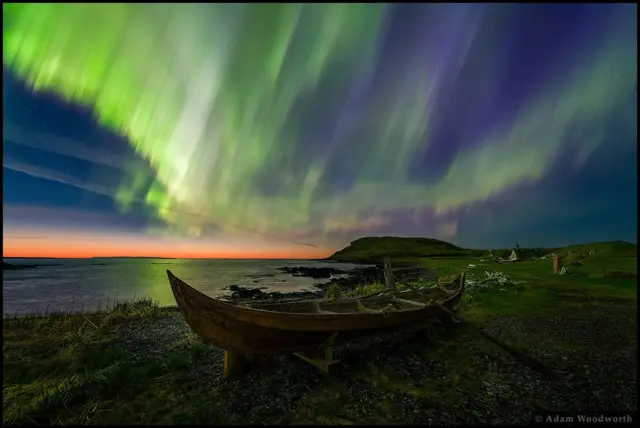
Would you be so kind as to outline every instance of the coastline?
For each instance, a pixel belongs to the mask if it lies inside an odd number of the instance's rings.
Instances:
[[[156,424],[192,423],[197,424],[318,424],[373,423],[447,425],[456,424],[527,424],[536,407],[570,410],[600,409],[637,410],[636,366],[637,350],[634,300],[617,297],[587,298],[576,293],[561,306],[537,308],[498,315],[480,312],[500,291],[477,292],[461,308],[466,319],[482,320],[485,330],[508,341],[554,369],[566,383],[565,387],[546,381],[461,325],[447,326],[431,324],[337,347],[333,353],[341,362],[329,378],[291,355],[272,356],[240,380],[229,381],[222,378],[222,350],[204,343],[190,330],[176,307],[155,308],[149,301],[122,305],[111,312],[94,315],[50,315],[46,317],[9,320],[2,325],[5,339],[4,423],[35,422],[39,423],[106,424],[129,423]],[[43,382],[55,388],[43,399],[32,386]],[[23,352],[49,357],[32,361],[27,370]],[[56,361],[64,365],[52,376],[42,371]],[[44,339],[49,343],[48,348],[36,348]],[[547,290],[553,293],[567,292],[558,287]]]
[[[101,262],[95,259],[79,260],[22,260],[11,263],[3,262],[6,273],[3,279],[4,298],[3,303],[3,318],[16,314],[31,314],[45,312],[50,309],[89,312],[97,310],[107,302],[125,302],[141,296],[147,296],[166,305],[173,302],[165,270],[174,269],[207,294],[214,297],[231,298],[234,293],[239,293],[241,298],[260,290],[258,298],[274,301],[286,298],[321,298],[332,279],[339,281],[339,277],[349,278],[353,282],[361,282],[356,265],[350,263],[346,265],[301,261],[289,262],[265,260],[261,261],[218,262],[200,261],[173,264],[171,260],[165,260],[160,267],[155,260],[124,261],[116,260]],[[236,290],[224,291],[235,286]],[[62,284],[57,293],[58,283]]]
[[[547,260],[476,265],[468,274],[482,275],[485,270],[496,270],[513,279],[512,283],[466,289],[458,314],[514,348],[538,360],[561,378],[561,383],[548,382],[463,324],[448,325],[433,323],[336,347],[333,356],[341,361],[329,377],[289,354],[266,359],[245,377],[234,381],[223,379],[223,351],[200,340],[187,325],[176,305],[159,306],[147,299],[117,305],[105,312],[82,314],[55,313],[3,319],[4,423],[87,424],[423,424],[427,425],[480,424],[528,424],[535,410],[542,408],[580,412],[588,409],[637,411],[637,285],[635,260],[595,259],[584,263],[568,276],[554,275]],[[424,268],[437,268],[440,278],[470,269],[468,258],[422,260]],[[355,283],[345,285],[344,291],[363,286]]]

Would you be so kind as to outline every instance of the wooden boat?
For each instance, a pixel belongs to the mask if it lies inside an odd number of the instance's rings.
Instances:
[[[451,310],[456,310],[464,290],[464,274],[455,279],[451,284],[424,291],[414,291],[374,297],[326,302],[311,301],[284,303],[266,303],[247,306],[214,299],[200,292],[179,279],[168,270],[168,278],[179,309],[192,329],[206,341],[227,351],[225,360],[238,359],[258,354],[296,353],[315,365],[319,354],[336,345],[359,338],[411,326],[426,320],[448,316],[439,305]]]

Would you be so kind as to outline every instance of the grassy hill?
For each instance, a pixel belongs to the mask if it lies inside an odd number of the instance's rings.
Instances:
[[[469,249],[462,248],[447,242],[430,238],[386,237],[367,237],[352,241],[350,245],[330,256],[327,260],[333,260],[345,262],[378,263],[388,256],[394,261],[414,260],[419,258],[442,257],[483,257],[488,254],[488,250]],[[610,262],[613,259],[635,264],[637,256],[637,245],[622,241],[610,241],[567,246],[558,248],[546,248],[522,250],[541,256],[555,251],[566,262],[576,259],[593,261],[606,260]],[[494,254],[499,256],[504,252],[509,253],[511,248],[501,250],[493,250]]]
[[[610,259],[637,258],[637,246],[638,245],[622,241],[609,241],[603,242],[589,243],[577,245],[572,245],[554,249],[562,259],[563,258],[573,256],[579,256],[584,255],[592,258],[593,259]],[[594,253],[590,255],[589,253]]]
[[[637,272],[637,245],[622,241],[608,241],[563,247],[555,250],[558,254],[564,265],[573,266],[574,273],[590,270],[592,275],[598,273],[604,276],[626,276],[626,273],[633,273]],[[579,260],[583,267],[572,265]]]
[[[484,252],[480,250],[464,249],[444,241],[428,238],[407,238],[386,236],[384,237],[367,237],[352,241],[349,246],[333,254],[327,259],[345,262],[377,263],[382,261],[386,255],[394,261],[427,257],[466,257],[479,256]]]

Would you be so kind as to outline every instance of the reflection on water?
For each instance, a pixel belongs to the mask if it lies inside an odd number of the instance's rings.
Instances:
[[[191,285],[208,295],[215,297],[226,293],[221,289],[231,284],[252,287],[265,287],[265,291],[290,292],[313,288],[314,284],[327,281],[303,277],[296,277],[282,272],[277,268],[286,266],[327,267],[349,270],[357,265],[295,260],[205,260],[137,259],[28,259],[13,259],[4,261],[14,264],[37,264],[42,266],[36,268],[3,272],[3,314],[42,312],[46,310],[93,310],[117,302],[130,301],[137,297],[149,296],[163,305],[175,305],[166,274],[167,268]]]

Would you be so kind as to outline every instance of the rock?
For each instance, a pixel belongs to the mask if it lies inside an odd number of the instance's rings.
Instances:
[[[325,278],[329,278],[333,275],[338,274],[344,274],[345,272],[341,270],[333,268],[321,267],[317,268],[311,267],[281,267],[279,269],[294,276],[302,276],[314,278],[318,279]]]
[[[223,299],[233,300],[237,302],[245,300],[252,301],[269,301],[271,302],[286,299],[315,299],[323,297],[323,293],[321,292],[303,291],[286,293],[278,292],[263,292],[262,290],[268,287],[252,288],[247,288],[240,286],[234,284],[226,288],[234,292],[229,296],[222,296]]]
[[[234,284],[234,285],[229,286],[229,290],[233,292],[231,296],[232,299],[239,299],[254,298],[257,296],[264,294],[260,288],[245,288]]]

